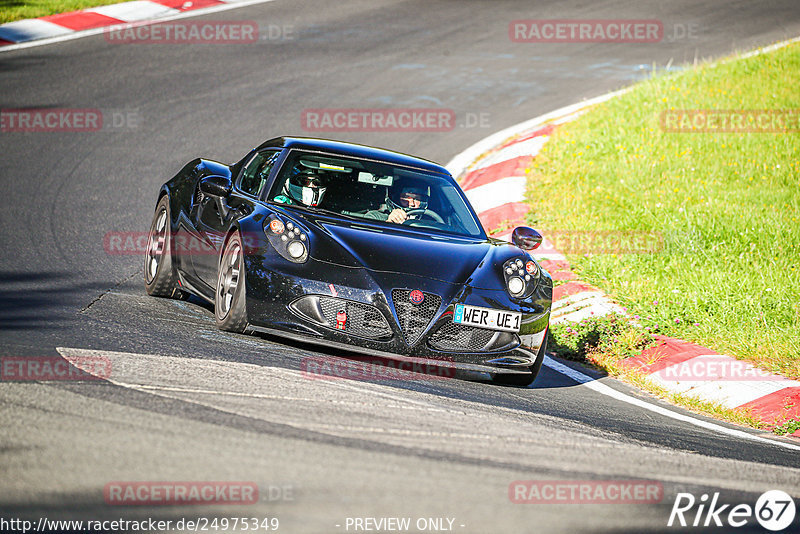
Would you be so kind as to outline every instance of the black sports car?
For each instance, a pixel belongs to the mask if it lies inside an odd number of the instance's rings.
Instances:
[[[193,294],[214,304],[217,326],[223,330],[275,334],[382,357],[424,363],[455,362],[456,367],[488,372],[497,383],[528,386],[535,379],[545,354],[552,295],[552,279],[527,252],[540,244],[542,235],[528,227],[515,228],[512,244],[489,238],[460,188],[446,169],[429,161],[381,149],[320,139],[280,137],[265,142],[232,166],[197,158],[162,186],[151,227],[144,272],[149,295],[179,298]]]

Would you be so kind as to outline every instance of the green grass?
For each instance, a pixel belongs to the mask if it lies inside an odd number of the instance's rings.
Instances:
[[[581,362],[593,363],[592,357],[597,354],[602,354],[607,359],[617,360],[637,355],[653,344],[651,335],[640,328],[636,328],[626,316],[614,313],[609,315],[586,318],[576,323],[570,321],[551,325],[548,346],[550,350],[560,357]]]
[[[778,435],[790,434],[799,430],[800,430],[800,421],[796,420],[790,420],[783,424],[774,428],[773,432]]]
[[[119,3],[124,0],[0,0],[0,23],[4,23],[19,20],[31,18],[35,18],[59,13],[63,13],[87,8]]]
[[[544,230],[576,230],[662,232],[664,249],[650,254],[591,254],[568,257],[581,278],[606,290],[650,331],[693,341],[790,377],[800,378],[800,133],[665,133],[660,126],[661,111],[673,109],[800,109],[800,46],[794,45],[770,53],[713,65],[699,65],[676,73],[655,75],[624,95],[598,106],[577,120],[558,129],[529,171],[529,191],[548,192],[530,199],[533,208],[528,221]]]

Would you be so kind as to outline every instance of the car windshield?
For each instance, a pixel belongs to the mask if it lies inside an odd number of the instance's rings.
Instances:
[[[375,161],[342,157],[292,150],[283,165],[268,197],[269,201],[382,223],[424,228],[471,237],[483,237],[483,231],[456,186],[443,177],[414,169]]]

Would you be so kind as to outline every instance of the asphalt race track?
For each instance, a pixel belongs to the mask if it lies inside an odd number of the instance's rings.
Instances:
[[[757,442],[667,417],[601,393],[545,367],[531,388],[497,387],[478,375],[445,380],[371,382],[309,379],[300,371],[303,359],[320,354],[315,347],[217,332],[212,311],[198,301],[180,302],[145,296],[140,256],[109,254],[103,244],[108,232],[147,232],[159,185],[197,155],[231,163],[264,139],[283,134],[317,135],[301,128],[304,108],[444,108],[454,110],[459,125],[450,132],[330,132],[320,136],[392,148],[443,163],[481,138],[518,122],[635,82],[651,70],[724,55],[800,35],[800,11],[796,0],[628,2],[614,1],[275,1],[204,16],[209,20],[255,20],[261,29],[285,28],[282,38],[241,45],[111,44],[101,35],[0,54],[0,108],[92,108],[127,120],[101,132],[1,133],[3,200],[0,269],[0,356],[105,355],[113,364],[112,382],[0,382],[0,517],[97,519],[238,516],[280,518],[280,532],[348,532],[347,517],[454,518],[453,530],[464,533],[703,531],[666,525],[677,492],[720,494],[720,502],[753,504],[762,492],[778,488],[800,498],[800,450],[780,445],[793,442],[766,434]],[[253,481],[261,487],[259,503],[250,506],[124,507],[106,505],[102,489],[111,481]],[[511,43],[507,27],[513,19],[661,19],[666,36],[661,43]],[[514,480],[658,480],[665,490],[662,504],[513,504],[508,487]],[[630,397],[688,415],[612,379],[599,381]],[[737,532],[765,532],[754,520]]]

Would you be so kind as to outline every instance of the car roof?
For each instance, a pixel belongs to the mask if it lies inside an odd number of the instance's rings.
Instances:
[[[273,148],[292,148],[321,151],[359,158],[372,159],[403,166],[407,166],[449,176],[451,175],[443,166],[422,158],[388,150],[352,143],[315,138],[297,137],[277,137],[264,142],[256,149]]]

